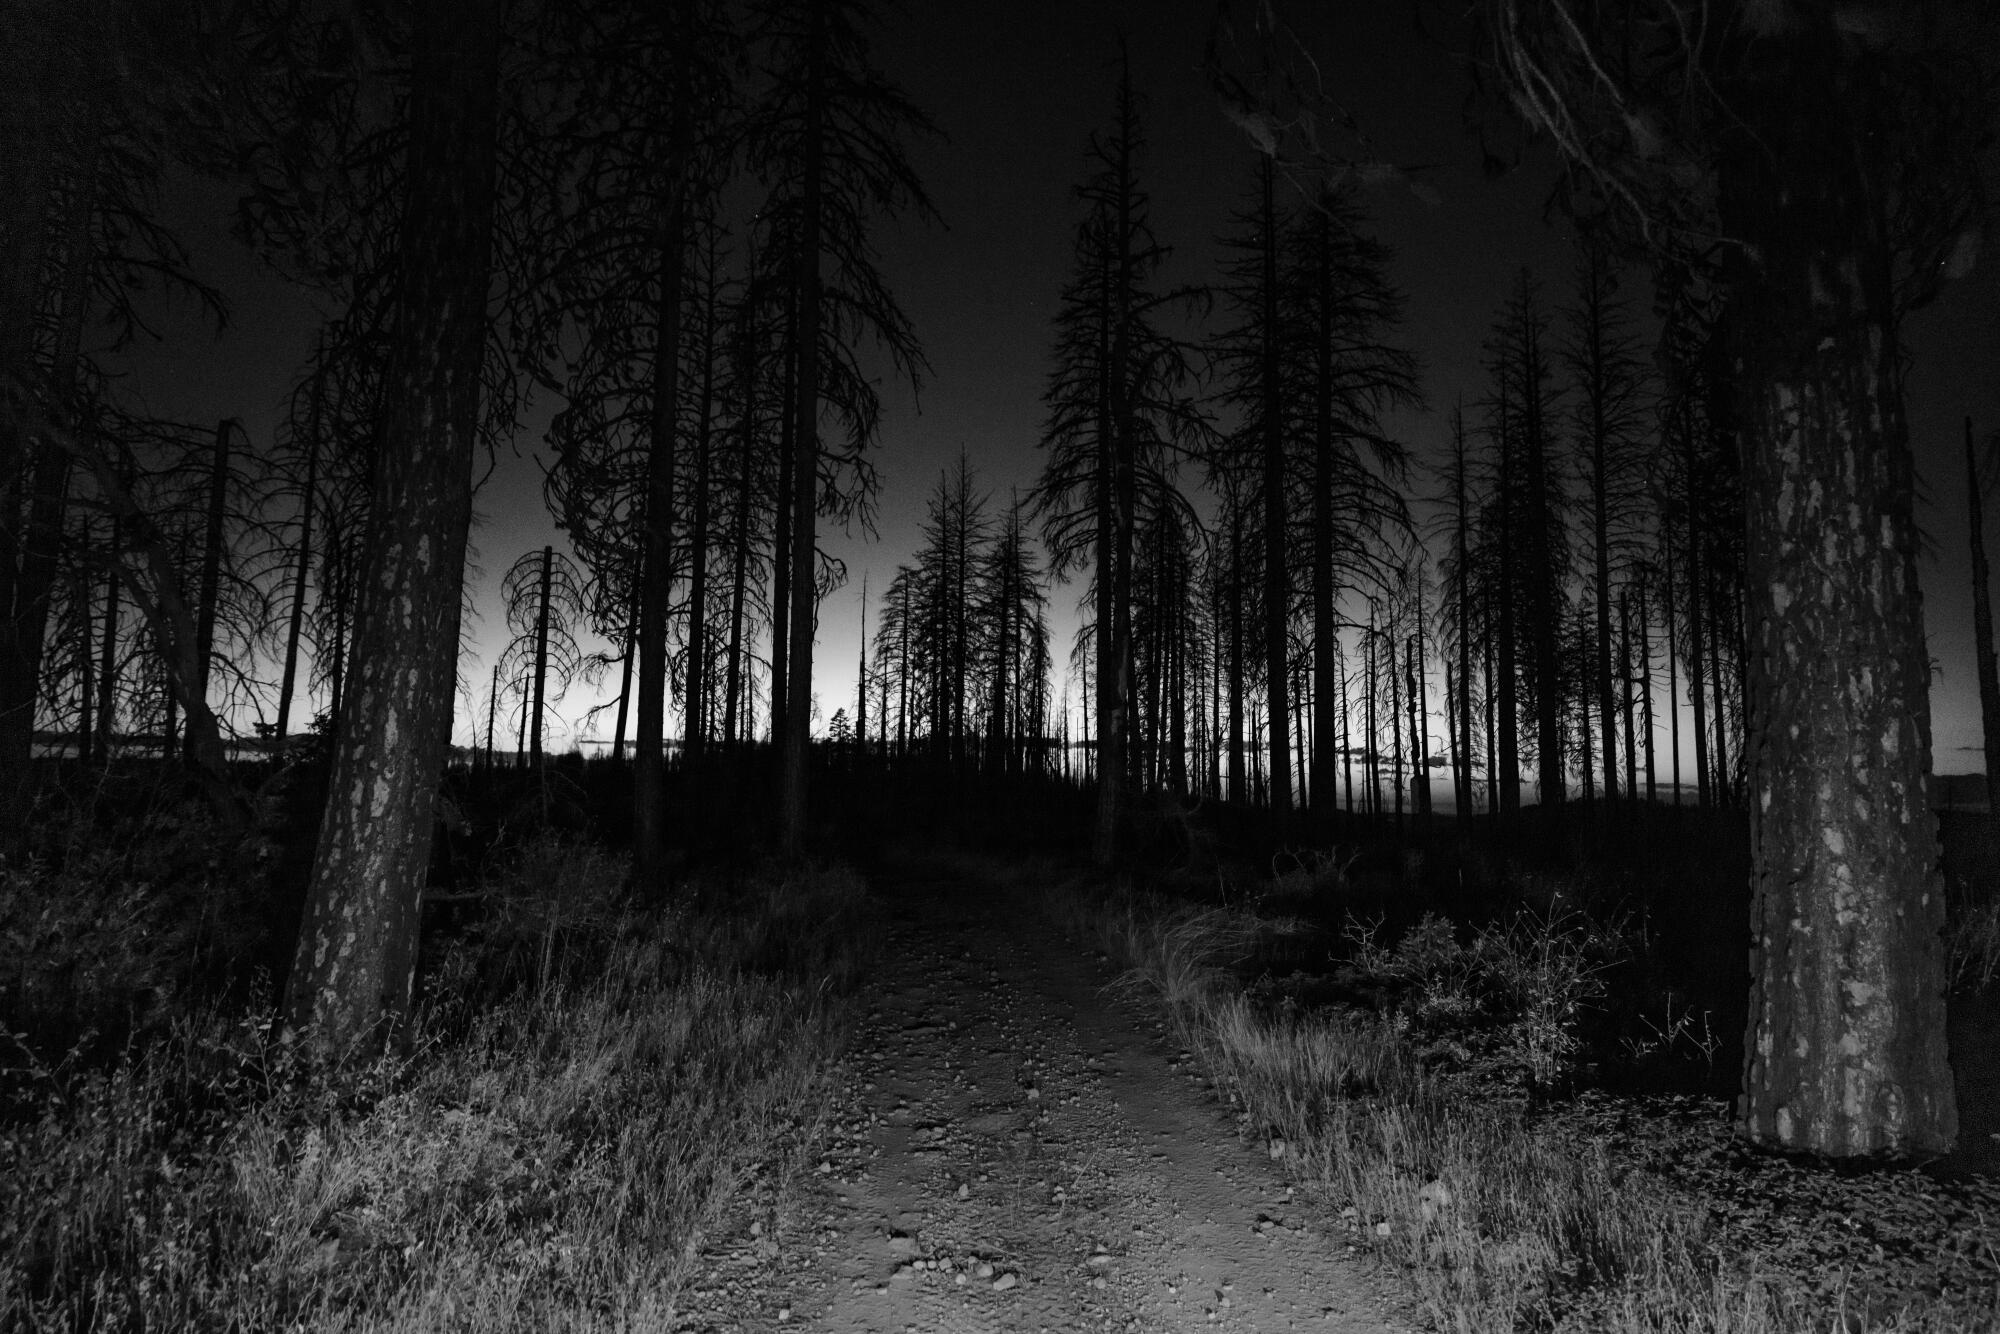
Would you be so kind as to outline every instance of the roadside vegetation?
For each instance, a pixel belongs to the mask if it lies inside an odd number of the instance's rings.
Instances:
[[[2000,1258],[1977,1196],[1908,1171],[1845,1172],[1752,1153],[1731,1139],[1725,1103],[1708,1096],[1604,1091],[1608,1063],[1626,1078],[1660,1064],[1713,1065],[1723,1044],[1711,1015],[1676,1006],[1672,992],[1641,996],[1651,944],[1641,922],[1593,908],[1585,888],[1538,883],[1475,923],[1426,913],[1394,930],[1356,908],[1342,858],[1327,856],[1206,904],[1122,881],[1063,880],[1045,896],[1052,915],[1124,968],[1120,986],[1154,1004],[1241,1124],[1318,1204],[1326,1227],[1405,1272],[1436,1330],[1700,1331],[1709,1334],[1892,1331],[1929,1334],[2000,1327]],[[1955,975],[1977,980],[1988,967],[1977,922],[1958,931]]]
[[[392,1053],[362,1066],[321,1064],[282,1031],[263,975],[232,997],[200,976],[241,892],[229,866],[188,857],[187,828],[163,821],[148,858],[143,840],[118,864],[78,852],[66,866],[39,860],[0,869],[0,924],[8,1030],[0,1130],[0,1330],[669,1328],[678,1297],[706,1243],[727,1217],[755,1209],[772,1241],[787,1228],[791,1184],[809,1164],[848,1025],[847,993],[865,965],[866,907],[862,882],[845,869],[709,871],[685,880],[667,910],[636,912],[621,899],[625,858],[545,831],[490,849],[482,871],[431,909],[416,1018]],[[166,891],[139,873],[147,865],[172,872]]]

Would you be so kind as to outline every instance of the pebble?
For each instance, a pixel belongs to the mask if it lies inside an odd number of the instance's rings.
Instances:
[[[992,1282],[992,1288],[997,1291],[1003,1291],[1010,1290],[1019,1284],[1019,1278],[1014,1272],[1008,1272],[999,1275]]]

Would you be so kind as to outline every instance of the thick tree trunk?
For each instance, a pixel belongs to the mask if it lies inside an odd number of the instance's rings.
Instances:
[[[1990,574],[1984,539],[1983,506],[1980,472],[1974,446],[1972,422],[1968,415],[1964,422],[1967,487],[1968,525],[1970,536],[1976,667],[1982,716],[1983,766],[1986,782],[1989,824],[2000,829],[2000,665],[1996,665],[1996,654],[1990,593]]]
[[[366,599],[357,618],[352,694],[340,729],[299,945],[286,990],[289,1016],[322,1050],[347,1054],[378,1046],[411,1004],[421,895],[429,862],[435,789],[448,748],[459,637],[459,615],[489,282],[494,188],[498,13],[496,0],[425,0],[414,15],[407,184],[398,260],[399,287],[392,327],[371,512]]]
[[[1904,414],[1881,181],[1891,174],[1866,124],[1876,107],[1868,84],[1835,77],[1852,66],[1829,20],[1763,40],[1739,104],[1754,112],[1721,154],[1721,225],[1744,242],[1731,259],[1732,349],[1746,398],[1745,478],[1750,638],[1748,729],[1754,879],[1752,992],[1739,1127],[1755,1143],[1831,1156],[1926,1155],[1949,1151],[1959,1130],[1945,1040],[1942,879],[1928,792],[1931,740],[1913,505],[1914,471]]]

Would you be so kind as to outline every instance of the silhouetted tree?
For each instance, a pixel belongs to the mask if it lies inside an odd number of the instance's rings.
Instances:
[[[569,557],[550,546],[523,554],[502,577],[501,595],[506,625],[513,634],[499,656],[504,676],[529,681],[526,719],[531,738],[527,758],[531,767],[539,768],[544,754],[543,736],[549,708],[559,702],[586,666],[586,659],[575,637],[590,609],[588,577]]]
[[[1982,477],[1980,463],[1974,448],[1972,420],[1968,415],[1964,423],[1968,524],[1970,540],[1976,669],[1981,706],[1984,769],[1988,798],[1989,822],[2000,828],[2000,667],[1996,662],[1991,603],[1989,566],[1985,548],[1983,501],[1993,473],[1992,460],[2000,454],[1995,448],[1996,437],[1989,437],[1986,476]]]
[[[871,65],[863,30],[869,12],[862,0],[768,0],[758,18],[771,87],[750,118],[747,141],[750,164],[773,189],[761,214],[770,225],[764,253],[785,257],[796,311],[791,492],[778,498],[790,515],[785,699],[772,704],[783,711],[777,833],[786,856],[803,852],[812,671],[818,590],[816,520],[822,509],[846,514],[873,489],[864,454],[876,428],[876,393],[853,359],[865,334],[887,353],[892,366],[916,388],[925,363],[911,328],[874,262],[868,243],[869,222],[875,214],[907,212],[932,220],[934,210],[902,147],[906,137],[934,133],[930,120]],[[844,426],[845,440],[821,440],[821,405],[832,407]]]
[[[1138,182],[1138,160],[1144,148],[1139,101],[1122,62],[1112,125],[1089,146],[1092,174],[1077,191],[1086,213],[1076,232],[1070,279],[1062,292],[1041,443],[1048,453],[1033,499],[1057,577],[1090,561],[1094,588],[1096,811],[1092,855],[1101,866],[1114,860],[1126,798],[1133,699],[1132,552],[1141,509],[1156,512],[1179,502],[1170,476],[1175,451],[1194,442],[1206,425],[1187,391],[1194,371],[1187,347],[1161,328],[1167,314],[1201,303],[1194,289],[1157,290],[1154,284],[1170,253],[1151,231],[1148,197]]]
[[[1570,418],[1588,506],[1588,540],[1591,563],[1588,584],[1593,636],[1588,657],[1589,698],[1594,700],[1605,797],[1614,801],[1618,794],[1616,729],[1619,713],[1614,688],[1612,624],[1615,580],[1636,539],[1635,526],[1645,501],[1642,467],[1647,402],[1644,366],[1628,314],[1618,295],[1616,270],[1601,247],[1586,246],[1581,250],[1561,358],[1571,383]]]

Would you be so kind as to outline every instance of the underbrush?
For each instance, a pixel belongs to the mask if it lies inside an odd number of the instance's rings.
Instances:
[[[41,1061],[16,1043],[13,1108],[0,1139],[0,1174],[11,1202],[0,1216],[0,1330],[259,1329],[580,1329],[670,1326],[678,1295],[706,1239],[750,1198],[781,1204],[817,1139],[847,1021],[830,980],[852,976],[866,939],[859,882],[843,871],[739,877],[722,908],[693,906],[722,896],[691,893],[679,908],[643,918],[616,904],[623,866],[600,851],[538,839],[457,909],[467,920],[433,950],[408,1052],[358,1070],[323,1067],[280,1033],[267,1004],[231,1015],[187,1015],[114,1061]],[[834,904],[844,910],[804,948],[776,949],[771,942],[802,938],[807,916]]]
[[[1630,944],[1630,927],[1596,921],[1573,907],[1526,908],[1474,931],[1428,916],[1395,940],[1382,940],[1379,924],[1348,922],[1342,982],[1369,1003],[1301,1006],[1285,993],[1246,987],[1242,969],[1273,925],[1240,908],[1191,908],[1124,889],[1088,894],[1072,884],[1050,895],[1050,909],[1127,969],[1124,985],[1153,993],[1181,1044],[1196,1053],[1246,1133],[1259,1137],[1361,1245],[1406,1268],[1435,1329],[1740,1333],[1893,1331],[1928,1334],[1994,1327],[1995,1293],[1961,1292],[1899,1305],[1865,1299],[1831,1276],[1762,1271],[1714,1220],[1707,1202],[1619,1154],[1577,1117],[1551,1113],[1550,1100],[1581,1055],[1580,1029],[1606,1001],[1607,979]],[[1684,1010],[1650,1017],[1653,1046],[1713,1054],[1713,1040]]]

